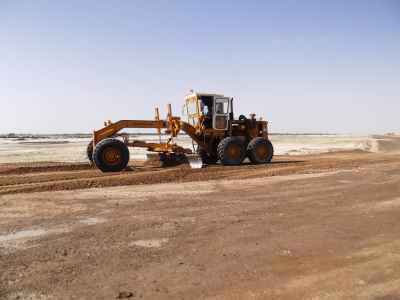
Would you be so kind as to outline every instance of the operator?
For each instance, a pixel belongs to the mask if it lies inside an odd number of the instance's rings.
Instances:
[[[203,123],[206,129],[207,128],[211,128],[212,126],[212,115],[210,107],[207,105],[202,101],[201,102],[201,110],[203,114],[204,118],[204,122]]]
[[[216,103],[216,114],[224,114],[223,103]]]

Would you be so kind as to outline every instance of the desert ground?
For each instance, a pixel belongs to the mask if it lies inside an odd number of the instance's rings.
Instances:
[[[1,164],[0,169],[0,299],[293,299],[355,299],[400,300],[400,155],[392,153],[370,153],[361,150],[304,156],[276,156],[272,164],[231,167],[213,166],[195,171],[184,165],[163,169],[141,163],[119,174],[104,174],[84,163],[63,163]]]

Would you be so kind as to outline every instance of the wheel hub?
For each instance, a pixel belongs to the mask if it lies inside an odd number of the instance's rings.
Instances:
[[[259,145],[256,150],[257,156],[260,158],[265,159],[268,155],[269,154],[268,147],[265,145]]]
[[[239,159],[241,155],[241,150],[240,146],[233,144],[227,148],[227,152],[228,156],[232,159]]]
[[[121,152],[118,150],[120,149],[112,148],[111,147],[106,149],[105,149],[103,153],[103,158],[106,163],[110,165],[114,165],[120,163],[121,161]]]

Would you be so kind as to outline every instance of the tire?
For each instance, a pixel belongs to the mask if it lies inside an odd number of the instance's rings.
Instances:
[[[226,137],[219,143],[218,148],[218,155],[220,160],[223,165],[240,165],[243,161],[246,155],[246,151],[245,146],[243,140],[237,137]]]
[[[209,153],[203,149],[200,149],[199,152],[199,154],[203,163],[208,165],[215,164],[218,162],[218,157],[209,155]]]
[[[87,156],[88,159],[91,164],[93,164],[93,140],[91,140],[87,146],[86,152]]]
[[[127,146],[121,141],[117,139],[110,138],[102,141],[96,145],[93,155],[93,159],[96,166],[103,172],[118,172],[124,170],[127,166],[129,162],[129,150]]]
[[[251,162],[257,164],[263,164],[268,163],[272,160],[274,153],[273,145],[272,144],[268,139],[262,137],[258,137],[253,139],[252,139],[249,144],[247,150],[248,156]]]

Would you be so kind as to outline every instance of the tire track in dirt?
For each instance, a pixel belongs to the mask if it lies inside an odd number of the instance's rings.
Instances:
[[[301,173],[315,173],[335,170],[339,168],[356,168],[366,164],[370,165],[376,163],[375,156],[367,153],[361,153],[348,159],[346,153],[342,155],[319,155],[304,157],[277,157],[273,163],[266,165],[252,165],[248,164],[234,167],[225,167],[218,165],[208,167],[204,169],[192,169],[187,165],[183,165],[164,169],[152,166],[139,166],[120,173],[102,173],[87,164],[56,165],[20,166],[9,169],[12,175],[0,175],[0,195],[32,192],[66,190],[86,189],[100,187],[165,183],[174,182],[202,181],[218,179],[239,179],[263,177]],[[0,173],[6,171],[0,165]],[[17,174],[24,169],[25,173]]]

